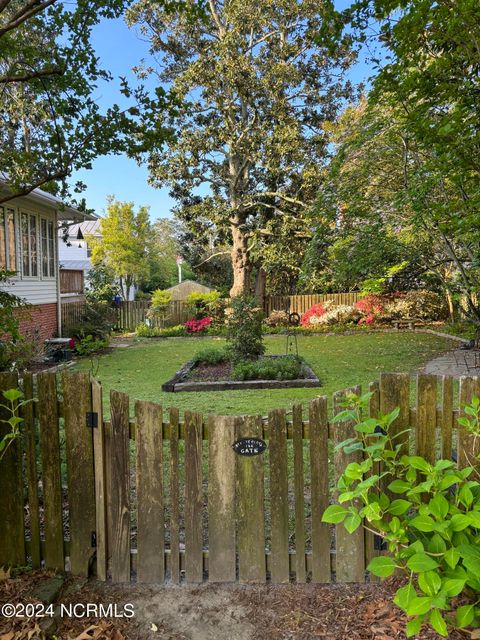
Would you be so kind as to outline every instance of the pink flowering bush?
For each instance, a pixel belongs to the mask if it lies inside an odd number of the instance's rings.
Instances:
[[[365,315],[359,320],[359,324],[365,324],[369,325],[374,324],[377,318],[382,315],[385,311],[384,305],[381,298],[374,294],[370,294],[356,302],[355,307]]]
[[[188,332],[189,333],[200,333],[204,331],[209,328],[212,322],[212,317],[205,317],[200,319],[192,319],[185,322],[184,325]]]
[[[317,324],[319,323],[319,319],[326,313],[325,307],[321,304],[315,304],[303,314],[300,321],[302,326],[309,328],[313,328]]]

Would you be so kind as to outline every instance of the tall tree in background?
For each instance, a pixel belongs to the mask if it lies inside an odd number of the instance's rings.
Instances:
[[[275,221],[288,217],[301,219],[316,190],[319,174],[327,153],[323,123],[334,118],[343,99],[350,94],[350,85],[340,77],[353,58],[346,42],[334,49],[319,44],[319,35],[331,21],[331,2],[312,0],[236,0],[232,1],[208,0],[204,21],[193,21],[175,10],[166,10],[151,0],[139,0],[129,12],[130,24],[139,24],[150,39],[152,54],[161,56],[161,66],[153,70],[161,83],[166,83],[180,104],[170,118],[160,111],[157,121],[163,127],[170,127],[172,133],[165,153],[153,135],[147,133],[143,148],[147,150],[151,182],[156,186],[170,185],[172,194],[178,201],[177,215],[188,222],[199,216],[212,222],[218,234],[225,234],[231,246],[233,277],[231,295],[235,296],[249,290],[252,267],[252,236],[264,230],[267,220],[270,228],[275,228]],[[210,186],[210,194],[200,196],[196,188],[205,183]]]
[[[96,266],[104,266],[117,280],[124,300],[129,300],[132,288],[149,276],[149,258],[152,242],[152,231],[147,207],[139,207],[138,212],[134,212],[134,204],[130,202],[123,202],[115,201],[112,196],[107,203],[107,215],[100,219],[100,237],[93,237],[88,239],[92,250],[92,263]]]

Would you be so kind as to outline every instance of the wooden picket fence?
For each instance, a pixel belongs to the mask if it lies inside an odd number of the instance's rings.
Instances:
[[[317,294],[311,294],[284,296],[266,296],[264,306],[265,315],[268,316],[273,310],[283,310],[291,313],[295,312],[301,315],[314,305],[330,301],[336,306],[345,305],[349,306],[353,305],[364,296],[358,292],[347,292],[345,293]]]
[[[164,581],[197,583],[207,579],[212,582],[306,582],[364,582],[367,564],[377,552],[374,537],[360,528],[351,536],[342,527],[323,524],[320,517],[331,500],[331,488],[346,464],[359,454],[333,453],[333,446],[353,434],[352,424],[331,422],[331,415],[339,411],[346,390],[334,394],[332,407],[325,396],[311,400],[307,411],[297,404],[289,414],[282,409],[271,411],[268,416],[205,416],[193,411],[166,410],[152,402],[136,401],[132,407],[128,395],[111,390],[109,419],[103,418],[103,388],[84,373],[40,373],[35,378],[27,374],[21,383],[26,398],[37,398],[23,409],[23,437],[10,446],[0,463],[0,566],[27,564],[84,575],[94,572],[101,581],[160,583]],[[383,374],[378,382],[371,383],[370,416],[401,408],[392,429],[398,434],[411,425],[412,429],[401,436],[404,446],[433,461],[438,456],[450,459],[455,452],[460,467],[470,463],[475,443],[458,422],[464,405],[480,394],[480,378],[460,378],[458,408],[454,408],[454,379],[429,375]],[[268,443],[265,452],[253,457],[239,456],[231,446],[240,437],[262,438]],[[0,391],[18,386],[14,373],[0,374]],[[410,407],[411,384],[416,383],[416,402]]]

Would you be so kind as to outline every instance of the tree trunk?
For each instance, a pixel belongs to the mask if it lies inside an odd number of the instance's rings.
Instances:
[[[232,241],[232,252],[233,284],[230,290],[230,297],[235,297],[249,293],[250,283],[251,265],[248,254],[248,246],[247,239],[240,227],[240,220],[236,216],[232,221],[231,225]]]
[[[256,275],[255,286],[255,297],[257,298],[259,305],[263,310],[265,302],[266,284],[266,273],[264,269],[260,266],[257,271]]]

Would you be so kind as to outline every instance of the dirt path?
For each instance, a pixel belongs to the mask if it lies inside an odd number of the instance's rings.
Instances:
[[[404,640],[405,618],[392,602],[392,597],[399,585],[390,579],[382,584],[358,585],[244,585],[158,586],[115,585],[83,580],[67,579],[62,591],[55,599],[55,606],[81,603],[116,605],[118,614],[124,613],[126,603],[133,606],[134,616],[129,618],[95,616],[75,618],[63,617],[53,624],[51,620],[0,619],[0,640],[160,640],[319,640]],[[34,595],[49,578],[45,573],[33,572],[0,581],[0,604],[36,602]],[[429,629],[418,636],[416,640],[438,640],[439,636]],[[460,640],[467,637],[453,631],[449,636],[450,640]]]

